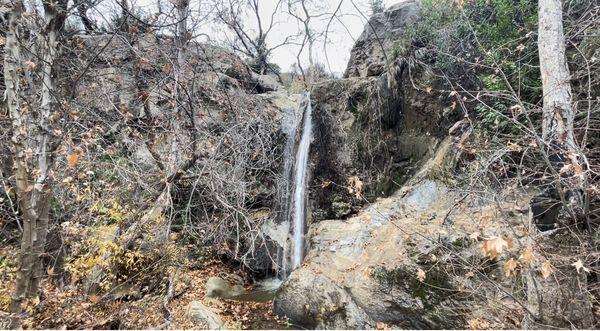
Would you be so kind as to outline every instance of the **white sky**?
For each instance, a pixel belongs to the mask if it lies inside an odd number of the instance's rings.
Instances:
[[[309,8],[310,14],[315,17],[311,20],[312,31],[324,31],[329,23],[327,43],[323,43],[325,38],[321,36],[315,44],[313,58],[334,73],[342,73],[345,69],[354,40],[360,35],[366,22],[361,13],[368,17],[370,13],[368,0],[309,0],[312,4]],[[287,13],[287,4],[280,7],[275,16],[275,25],[267,39],[268,45],[275,45],[281,43],[287,36],[299,34],[303,26]],[[276,49],[272,54],[271,61],[279,65],[283,71],[288,71],[296,61],[296,56],[299,49],[298,45],[287,45]],[[224,27],[219,25],[205,18],[195,29],[196,33],[209,35],[213,42],[223,43],[231,36]],[[113,0],[103,1],[91,15],[101,24],[113,13],[121,11]],[[160,1],[165,9],[171,6],[169,0],[130,0],[136,8],[141,8],[147,13],[154,13]],[[203,17],[213,9],[214,5],[210,5],[208,1],[220,1],[218,0],[191,0],[192,17]],[[278,0],[259,0],[260,15],[263,25],[267,25]],[[253,36],[257,26],[256,21],[249,16],[245,24],[249,34]],[[308,61],[308,52],[306,46],[300,60],[305,68]],[[341,5],[336,19],[331,20],[331,15],[341,2]],[[384,0],[384,4],[388,7],[401,0]],[[302,41],[300,36],[297,41]]]
[[[335,19],[330,23],[326,45],[324,36],[320,37],[314,48],[314,59],[325,66],[325,68],[335,73],[341,73],[345,70],[354,41],[361,33],[367,20],[361,16],[360,11],[368,18],[370,14],[368,0],[316,0],[317,6],[312,6],[311,15],[322,15],[311,20],[312,30],[317,31],[325,31],[333,13],[341,1],[342,4],[338,13],[339,20]],[[278,24],[273,30],[268,41],[272,45],[280,43],[287,36],[295,34],[303,28],[296,20],[285,13],[280,13],[277,20]],[[284,71],[288,71],[295,62],[299,47],[295,45],[289,45],[275,50],[272,55],[271,61],[278,64]],[[277,2],[276,0],[260,0],[259,5],[263,22],[268,20]],[[304,67],[308,62],[308,51],[305,46],[301,60]],[[386,8],[400,0],[384,0]],[[355,9],[355,4],[360,10]],[[288,10],[285,6],[282,10]]]

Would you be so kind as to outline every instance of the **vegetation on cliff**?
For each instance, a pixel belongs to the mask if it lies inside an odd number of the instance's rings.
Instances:
[[[403,0],[398,2],[279,0],[266,16],[260,0],[177,0],[153,4],[152,13],[129,1],[12,0],[0,2],[0,39],[3,73],[0,133],[0,328],[291,328],[301,326],[320,328],[594,328],[599,324],[599,268],[600,74],[600,3],[596,0]],[[289,180],[303,116],[300,92],[310,90],[314,107],[314,133],[310,151],[305,264],[290,271]],[[348,15],[369,18],[354,46],[343,77],[328,71],[327,47],[321,59],[319,48],[331,42],[332,25]],[[259,288],[258,280],[270,276],[286,278],[273,303],[245,301]],[[295,52],[296,64],[289,72],[272,62],[274,51],[286,47]],[[221,296],[210,294],[211,281],[237,290]],[[296,31],[279,32],[280,15],[297,23]],[[207,23],[225,29],[224,36],[205,30]]]

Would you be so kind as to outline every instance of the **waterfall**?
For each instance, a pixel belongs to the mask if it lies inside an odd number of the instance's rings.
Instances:
[[[278,224],[282,224],[286,225],[280,241],[281,248],[278,249],[276,258],[279,264],[278,273],[283,271],[282,276],[285,277],[288,270],[289,248],[286,242],[290,233],[291,210],[292,196],[292,192],[293,170],[296,145],[296,139],[302,117],[300,106],[293,108],[285,108],[282,123],[282,131],[286,138],[286,142],[283,151],[283,161],[282,178],[278,185],[277,201],[279,211],[278,220]]]
[[[312,136],[312,108],[309,91],[306,94],[306,108],[304,113],[302,134],[297,151],[295,167],[295,171],[293,183],[294,187],[293,204],[294,208],[293,219],[293,246],[292,269],[298,268],[302,262],[304,247],[304,233],[306,214],[306,190],[309,154],[310,145]]]

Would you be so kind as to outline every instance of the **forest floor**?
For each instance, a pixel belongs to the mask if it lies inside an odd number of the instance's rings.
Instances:
[[[187,308],[192,301],[199,301],[214,311],[224,323],[224,329],[283,329],[290,328],[289,324],[272,313],[272,302],[255,302],[205,298],[205,284],[209,277],[227,274],[236,274],[248,277],[243,270],[216,259],[212,259],[199,265],[188,259],[182,268],[177,271],[178,279],[174,286],[173,297],[168,304],[169,314],[164,306],[165,290],[158,290],[154,293],[125,296],[116,300],[108,295],[87,295],[80,286],[67,285],[59,287],[45,277],[42,287],[42,298],[28,301],[25,308],[27,315],[22,321],[22,328],[27,329],[205,329],[207,326],[193,322],[187,314]],[[3,272],[0,279],[0,323],[8,317],[7,309],[14,281],[12,272]],[[6,261],[16,254],[8,253],[18,251],[18,247],[0,247],[0,263],[15,265]],[[165,316],[170,316],[170,323],[167,323]]]

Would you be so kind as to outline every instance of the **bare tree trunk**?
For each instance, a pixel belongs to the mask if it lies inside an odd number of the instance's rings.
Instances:
[[[44,253],[48,230],[51,190],[50,175],[56,143],[49,119],[50,115],[57,111],[54,66],[58,51],[57,42],[59,32],[64,22],[67,0],[57,2],[44,2],[45,24],[43,40],[41,103],[37,110],[27,109],[31,113],[27,116],[26,106],[19,103],[19,85],[21,62],[18,30],[23,8],[22,3],[15,3],[10,14],[5,51],[5,76],[7,100],[13,128],[13,160],[15,171],[16,190],[20,210],[22,214],[24,227],[16,283],[9,309],[13,314],[21,311],[21,304],[25,298],[37,296],[41,279],[43,275],[42,257]],[[33,159],[30,167],[28,159]]]
[[[575,148],[573,128],[574,115],[572,105],[570,78],[569,70],[566,62],[565,49],[565,39],[563,31],[562,14],[562,0],[539,0],[538,47],[539,51],[540,67],[543,89],[543,112],[542,135],[544,140],[565,145],[571,150]]]
[[[20,78],[19,71],[22,66],[19,41],[19,28],[23,7],[22,3],[18,2],[13,5],[9,15],[5,46],[4,71],[4,77],[6,89],[5,94],[8,111],[12,121],[13,131],[12,141],[13,145],[13,165],[15,173],[17,200],[23,216],[23,230],[19,260],[19,267],[9,311],[13,313],[19,312],[21,303],[29,289],[31,273],[33,269],[32,256],[32,220],[34,216],[25,193],[29,186],[27,170],[26,149],[26,126],[19,97],[20,87]]]
[[[543,94],[542,138],[550,145],[551,153],[557,155],[560,162],[554,162],[553,167],[561,167],[565,148],[572,164],[578,164],[578,152],[574,137],[574,114],[569,70],[567,65],[565,41],[562,18],[562,0],[539,0],[538,17],[538,45]],[[593,322],[592,305],[587,293],[581,289],[587,287],[587,276],[564,267],[557,274],[564,277],[554,276],[552,280],[547,280],[531,272],[526,276],[529,308],[538,315],[525,318],[523,328],[539,327],[545,327],[549,325],[579,328],[589,328]],[[555,182],[564,207],[576,218],[577,204],[581,203],[582,184],[585,180],[584,175],[567,178],[560,178]],[[546,251],[551,249],[552,241],[548,239]],[[575,198],[566,198],[568,191]],[[541,243],[535,246],[543,247]]]
[[[36,141],[39,145],[38,152],[38,173],[31,198],[32,206],[38,213],[33,249],[35,253],[41,256],[44,252],[48,232],[49,214],[49,208],[51,193],[51,185],[49,181],[50,170],[53,162],[53,155],[57,145],[49,120],[51,114],[58,110],[55,98],[56,90],[54,67],[58,51],[58,36],[64,22],[65,8],[68,0],[59,0],[58,2],[50,1],[44,2],[44,7],[46,27],[45,52],[43,59],[43,70],[42,98],[38,123],[39,131]],[[43,274],[42,261],[40,257],[35,262],[30,295],[35,296]]]

